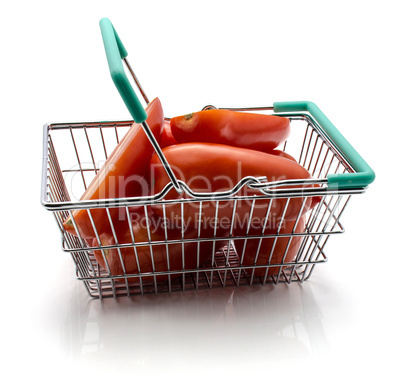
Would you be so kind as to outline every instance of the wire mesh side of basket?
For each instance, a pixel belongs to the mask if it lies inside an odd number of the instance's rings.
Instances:
[[[328,260],[324,250],[330,236],[345,231],[339,219],[348,202],[349,196],[332,196],[322,200],[322,206],[309,214],[305,229],[300,233],[291,233],[283,235],[265,236],[218,237],[201,239],[187,238],[185,232],[182,240],[165,241],[136,242],[98,247],[87,245],[75,237],[67,234],[64,243],[64,250],[71,253],[76,265],[77,277],[83,281],[92,296],[104,296],[131,295],[193,289],[248,285],[302,282],[309,278],[316,264],[324,263]],[[101,254],[106,256],[113,250],[124,257],[130,249],[132,259],[139,257],[141,253],[153,252],[155,257],[160,252],[170,252],[163,256],[168,264],[167,269],[151,272],[146,272],[141,275],[133,274],[113,275],[110,270],[100,265],[99,258]],[[262,264],[244,263],[245,250],[235,248],[238,241],[246,241],[245,249],[254,249],[253,254],[257,258],[256,248],[267,249],[263,242],[269,239],[276,242],[276,247],[281,244],[287,249],[291,249],[291,241],[298,240],[300,245],[292,263],[285,263],[281,260],[269,264],[269,259],[275,251],[273,244],[268,244],[270,250],[265,252],[266,262]],[[211,252],[206,256],[200,256],[200,247],[207,244]],[[169,270],[169,265],[182,263],[182,269]],[[188,246],[196,246],[192,251],[193,257],[188,256]],[[177,257],[171,256],[171,246]],[[194,266],[194,258],[199,265]],[[282,247],[281,254],[286,257]]]
[[[344,232],[340,219],[350,199],[350,193],[332,192],[322,194],[319,204],[306,215],[305,227],[301,230],[275,236],[258,235],[228,236],[221,237],[216,234],[203,239],[199,235],[188,237],[183,233],[177,241],[160,240],[140,242],[133,240],[122,244],[117,241],[113,244],[93,247],[82,238],[71,235],[64,230],[63,223],[72,213],[71,209],[55,210],[54,214],[63,237],[63,249],[71,254],[75,264],[77,277],[83,282],[92,297],[114,297],[118,296],[192,289],[288,282],[302,282],[308,279],[316,265],[327,261],[324,249],[330,236]],[[60,124],[51,125],[45,137],[47,160],[44,181],[44,198],[49,203],[70,203],[72,198],[79,198],[100,168],[100,161],[104,161],[131,125],[130,121],[123,122]],[[308,117],[294,115],[291,119],[292,125],[292,135],[282,148],[289,153],[316,178],[325,178],[328,174],[341,173],[353,173],[353,169],[342,157]],[[118,252],[125,249],[145,249],[151,252],[157,249],[168,251],[175,243],[179,248],[179,259],[184,265],[173,271],[167,269],[158,272],[113,274],[107,266],[101,266],[99,256],[114,250]],[[244,253],[248,244],[257,244],[256,258],[260,254],[259,249],[267,238],[277,242],[269,245],[272,252],[266,252],[267,261],[262,264],[250,263],[245,264]],[[284,259],[293,241],[298,240],[300,245],[292,261],[271,263],[272,253],[280,242],[285,241]],[[200,261],[199,249],[195,251],[198,266],[189,268],[185,251],[191,245],[209,244],[210,250],[207,260]],[[245,241],[240,253],[237,248],[239,240]],[[194,206],[204,207],[203,201],[193,201]],[[130,206],[121,206],[121,211],[129,213]],[[264,200],[268,215],[270,200]],[[143,204],[143,212],[149,211],[149,204]],[[220,204],[217,200],[215,204],[218,215]],[[250,202],[250,198],[244,200]]]

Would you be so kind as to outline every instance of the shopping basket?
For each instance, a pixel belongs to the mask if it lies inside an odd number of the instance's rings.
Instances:
[[[42,188],[42,205],[53,213],[62,236],[62,249],[70,253],[75,264],[76,276],[83,283],[91,297],[97,298],[221,287],[303,282],[310,277],[316,265],[328,261],[324,251],[330,235],[344,233],[341,217],[352,195],[363,193],[375,177],[374,172],[316,105],[311,102],[276,102],[272,106],[224,109],[280,115],[289,118],[291,125],[291,134],[282,148],[297,158],[298,163],[310,172],[312,178],[305,180],[289,180],[266,182],[265,177],[247,177],[242,179],[229,191],[214,193],[196,193],[184,182],[177,179],[147,124],[145,112],[126,75],[122,61],[130,72],[145,102],[150,102],[127,60],[127,52],[109,20],[102,19],[100,24],[111,76],[134,120],[93,122],[51,123],[44,125],[44,146]],[[134,122],[141,124],[171,180],[161,192],[150,196],[109,198],[97,200],[77,200],[86,189],[99,170],[99,161],[105,161]],[[159,204],[163,209],[173,202],[164,198],[171,190],[186,192],[186,197],[173,201],[183,206],[190,203],[202,212],[207,203],[214,203],[218,219],[221,205],[230,203],[233,209],[229,235],[220,236],[216,228],[211,236],[203,237],[200,232],[187,236],[183,226],[180,238],[169,240],[167,230],[163,238],[154,241],[148,230],[148,241],[136,241],[133,234],[130,242],[119,243],[110,210],[117,208],[128,214],[132,206],[148,214],[151,205]],[[286,231],[268,234],[249,234],[253,211],[260,202],[266,207],[264,227],[269,218],[270,204],[279,198],[286,202],[285,207],[296,198],[306,201],[312,197],[319,198],[318,204],[304,215],[298,214],[297,220],[305,216],[302,229],[294,227]],[[69,217],[74,222],[73,211],[84,210],[92,221],[91,213],[96,209],[103,209],[108,218],[114,238],[114,243],[103,244],[93,223],[97,244],[91,244],[78,233],[74,236],[65,230],[64,223]],[[123,272],[115,275],[107,265],[100,265],[97,257],[107,255],[112,249],[122,258],[122,251],[131,248],[137,261],[141,248],[149,250],[152,270],[127,273],[122,262]],[[250,215],[243,235],[234,235],[232,226],[238,209],[243,202],[249,206]],[[156,249],[166,249],[166,265],[163,271],[157,270],[154,263]],[[207,260],[200,260],[200,247],[207,243],[210,250]],[[255,189],[259,194],[250,196],[239,195],[243,187]],[[286,258],[296,238],[299,244],[290,262]],[[265,263],[256,259],[262,249],[267,249]],[[274,252],[280,244],[282,259],[273,260]],[[254,260],[244,260],[249,252],[248,246],[253,246]],[[169,256],[169,246],[180,247],[175,252],[176,257]],[[187,247],[193,247],[190,267]],[[172,269],[171,261],[182,263],[181,267]],[[204,109],[219,109],[208,104]],[[241,250],[237,243],[242,240]]]

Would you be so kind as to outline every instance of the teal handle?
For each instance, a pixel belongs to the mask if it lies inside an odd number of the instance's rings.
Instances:
[[[315,119],[346,159],[356,171],[356,173],[336,174],[330,174],[327,176],[329,189],[346,188],[363,188],[372,183],[375,179],[375,173],[367,163],[337,129],[318,107],[315,103],[307,101],[296,101],[292,102],[278,102],[274,103],[274,113],[297,112],[307,111]]]
[[[99,22],[110,73],[113,81],[131,115],[136,123],[143,123],[147,118],[147,114],[144,109],[127,77],[123,67],[122,60],[128,56],[127,52],[121,40],[109,19],[103,18]]]

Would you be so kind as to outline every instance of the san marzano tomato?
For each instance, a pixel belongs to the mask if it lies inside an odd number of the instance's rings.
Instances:
[[[290,122],[288,118],[273,115],[245,112],[240,112],[222,109],[211,109],[197,112],[181,116],[173,117],[170,122],[171,130],[174,137],[179,143],[196,142],[206,142],[210,143],[223,144],[267,152],[276,148],[287,139],[290,133]]]

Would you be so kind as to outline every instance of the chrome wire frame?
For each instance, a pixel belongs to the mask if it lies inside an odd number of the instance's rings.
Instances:
[[[264,177],[245,177],[232,190],[222,193],[194,193],[183,181],[178,181],[187,198],[175,201],[163,199],[168,192],[175,189],[172,183],[157,195],[146,197],[80,201],[70,198],[79,197],[87,188],[99,169],[98,161],[107,159],[113,149],[134,122],[130,121],[46,124],[44,128],[44,150],[42,184],[42,204],[53,213],[61,233],[63,250],[70,253],[75,264],[77,278],[82,281],[91,297],[97,298],[112,297],[183,290],[248,285],[302,282],[309,279],[316,264],[328,261],[324,249],[330,236],[345,232],[340,219],[352,195],[362,193],[365,189],[350,189],[336,190],[327,188],[327,175],[337,173],[347,174],[356,172],[309,114],[286,115],[292,122],[292,134],[282,149],[292,154],[311,174],[314,179],[303,181],[290,181],[266,182]],[[165,229],[165,239],[154,241],[148,228],[148,242],[136,242],[133,234],[131,243],[119,243],[109,209],[119,207],[128,217],[131,206],[142,207],[146,215],[150,205],[161,204],[165,215],[167,205],[180,204],[181,210],[187,204],[198,207],[200,216],[206,203],[213,203],[216,207],[216,215],[218,219],[221,202],[232,202],[233,208],[229,235],[221,237],[217,235],[216,225],[212,237],[202,238],[199,224],[197,237],[187,238],[184,228],[179,239],[169,240]],[[303,198],[305,202],[310,196],[321,196],[319,204],[307,213],[306,228],[301,232],[284,233],[249,235],[250,223],[244,236],[232,235],[236,209],[244,202],[251,203],[250,214],[258,202],[264,200],[266,204],[266,215],[263,228],[265,230],[272,202],[275,198],[285,198],[287,207],[292,198]],[[138,263],[138,248],[149,247],[153,269],[154,263],[153,250],[161,246],[166,248],[167,271],[140,273],[126,273],[121,249],[132,248]],[[280,239],[289,239],[282,262],[274,264],[269,261],[263,265],[255,265],[263,239],[274,239],[273,248]],[[89,245],[80,235],[74,219],[74,211],[78,208],[86,211],[94,229],[98,246]],[[115,244],[102,245],[91,211],[105,208],[114,238]],[[108,250],[117,250],[123,270],[123,275],[113,275],[104,256]],[[170,265],[169,248],[171,244],[181,244],[182,269],[172,271]],[[248,243],[253,240],[259,242],[253,265],[244,265],[243,259]],[[185,252],[187,244],[197,244],[197,264],[195,268],[188,268]],[[300,247],[292,263],[284,262],[290,243],[295,237],[301,239]],[[200,263],[200,244],[211,242],[211,254],[208,262]],[[260,195],[246,197],[238,194],[244,186],[258,190]],[[70,217],[78,236],[67,233],[62,224]],[[241,108],[235,110],[250,111],[271,111],[272,107],[258,108]],[[237,252],[235,248],[235,240],[244,240],[243,252]],[[102,268],[95,257],[96,251],[102,255],[107,268]],[[256,269],[266,270],[263,276],[254,276]],[[166,275],[167,280],[157,281],[157,275]],[[279,268],[276,274],[269,274],[271,268]],[[223,245],[222,249],[215,249],[216,244]],[[311,184],[319,184],[318,188],[311,188]],[[299,211],[297,222],[301,216]]]

